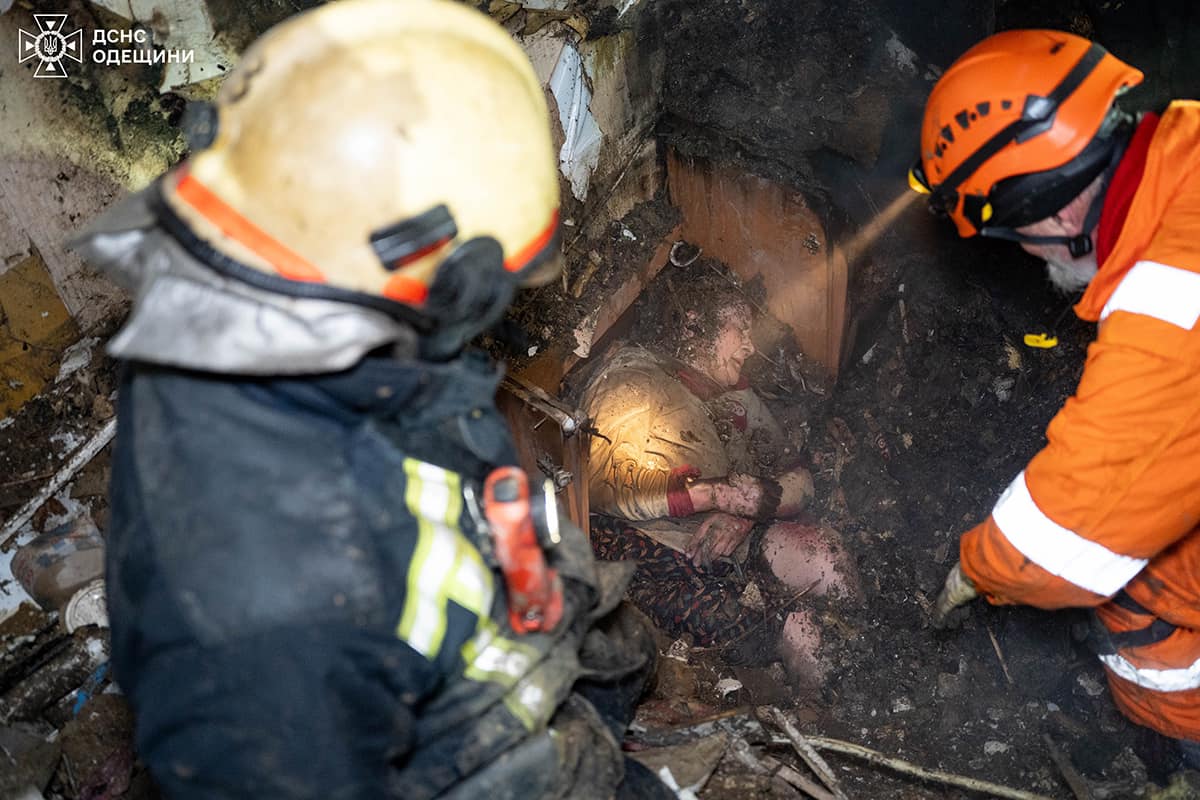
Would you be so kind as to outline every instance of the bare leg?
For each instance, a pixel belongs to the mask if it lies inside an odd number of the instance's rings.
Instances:
[[[815,614],[809,609],[790,612],[785,619],[779,642],[779,655],[791,679],[802,685],[816,687],[822,685],[829,666],[819,656],[821,641],[821,630]]]
[[[811,593],[815,596],[835,593],[848,598],[857,598],[860,593],[859,577],[852,560],[842,545],[840,535],[830,528],[811,526],[789,521],[774,523],[765,534],[761,546],[763,557],[774,575],[785,585],[799,591],[812,585]]]

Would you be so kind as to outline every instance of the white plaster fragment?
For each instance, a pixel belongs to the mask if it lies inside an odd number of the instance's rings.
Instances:
[[[64,350],[60,362],[60,368],[54,383],[59,383],[72,374],[90,364],[92,349],[100,340],[95,337],[88,337],[77,342]]]
[[[623,15],[633,7],[639,4],[642,0],[622,0],[622,1],[618,10],[618,18],[622,17]]]
[[[590,176],[598,163],[603,135],[590,109],[591,93],[587,84],[585,68],[577,48],[571,43],[563,48],[550,81],[550,88],[557,104],[565,140],[560,151],[560,169],[570,182],[574,196],[581,201],[586,198]]]
[[[93,4],[104,8],[130,21],[143,24],[152,31],[154,44],[170,53],[174,51],[192,51],[192,60],[187,62],[167,60],[159,92],[165,92],[223,75],[224,71],[219,65],[229,66],[235,62],[234,55],[224,50],[215,34],[207,3],[184,0],[92,0]]]
[[[525,8],[537,10],[565,10],[571,5],[571,0],[517,0],[518,4]]]

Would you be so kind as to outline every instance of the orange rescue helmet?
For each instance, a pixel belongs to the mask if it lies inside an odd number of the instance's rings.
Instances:
[[[913,189],[929,195],[930,208],[953,219],[961,236],[983,235],[1022,240],[1012,229],[1044,219],[1061,210],[1119,157],[1126,117],[1115,110],[1113,102],[1119,93],[1143,81],[1142,73],[1108,53],[1103,47],[1078,36],[1054,30],[1014,30],[995,34],[966,51],[939,79],[927,100],[921,134],[921,155],[908,178]]]

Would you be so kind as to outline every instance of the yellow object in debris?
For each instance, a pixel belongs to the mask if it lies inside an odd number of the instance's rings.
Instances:
[[[59,297],[52,278],[39,254],[35,251],[0,276],[0,418],[15,412],[27,401],[38,394],[57,374],[62,350],[79,338],[79,332],[70,313]]]
[[[1058,343],[1057,337],[1042,333],[1039,334],[1025,334],[1023,341],[1025,345],[1034,348],[1047,349],[1055,347]]]

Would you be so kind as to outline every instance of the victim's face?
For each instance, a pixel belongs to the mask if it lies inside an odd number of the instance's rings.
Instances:
[[[752,322],[749,309],[743,306],[732,306],[721,311],[718,317],[721,325],[715,341],[709,367],[705,370],[713,380],[725,387],[735,387],[740,380],[742,368],[746,360],[756,351],[751,336]]]

